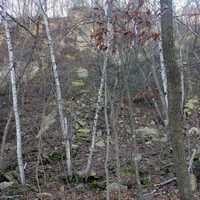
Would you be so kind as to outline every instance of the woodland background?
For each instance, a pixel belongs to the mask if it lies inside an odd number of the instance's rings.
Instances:
[[[33,200],[51,199],[59,200],[70,199],[79,200],[85,199],[98,200],[121,199],[125,200],[144,199],[173,199],[190,200],[193,192],[193,199],[199,199],[200,165],[199,154],[200,124],[200,2],[196,0],[189,0],[180,7],[180,2],[149,0],[131,0],[127,1],[119,0],[95,0],[91,2],[86,0],[67,1],[63,0],[26,0],[6,1],[2,0],[0,6],[0,138],[1,145],[0,162],[0,199],[24,199]]]

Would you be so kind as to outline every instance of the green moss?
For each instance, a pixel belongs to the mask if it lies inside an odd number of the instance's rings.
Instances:
[[[134,166],[129,165],[124,167],[123,167],[120,171],[121,176],[130,176],[135,175],[135,171]]]
[[[48,153],[48,158],[52,161],[60,161],[65,159],[65,155],[61,152],[55,152],[57,151],[53,152],[52,151],[49,155]]]
[[[185,105],[184,109],[184,113],[190,116],[194,111],[198,108],[199,104],[198,98],[196,96],[188,100],[186,104]]]
[[[90,187],[93,189],[97,189],[98,187],[97,181],[95,180],[94,180],[90,183]]]
[[[81,176],[77,174],[73,174],[72,176],[69,176],[65,178],[65,182],[68,183],[78,184],[83,183],[83,177],[81,177]]]
[[[77,131],[76,138],[76,142],[81,142],[82,140],[86,141],[89,140],[88,136],[89,138],[89,134],[90,130],[87,128],[79,128]]]
[[[141,184],[145,186],[149,186],[151,182],[151,179],[149,175],[142,177],[141,180]]]
[[[88,135],[90,131],[88,128],[81,128],[77,130],[79,135],[80,136],[84,137],[88,136]]]
[[[85,84],[83,80],[74,80],[76,81],[72,81],[72,86],[77,87],[81,87],[85,86]]]

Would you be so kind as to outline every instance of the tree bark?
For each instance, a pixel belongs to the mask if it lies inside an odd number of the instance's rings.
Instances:
[[[41,0],[39,0],[37,5],[39,6],[40,12],[43,18],[45,26],[48,43],[52,65],[54,78],[56,87],[56,95],[57,99],[58,109],[60,120],[61,128],[63,136],[65,146],[66,154],[66,162],[68,173],[69,176],[73,175],[72,174],[71,155],[70,150],[70,144],[68,132],[67,127],[67,120],[65,116],[64,115],[64,111],[62,94],[61,89],[60,82],[59,78],[58,69],[56,62],[54,50],[53,43],[49,28],[48,18],[43,8],[42,7]]]
[[[164,96],[166,105],[166,108],[168,108],[168,103],[167,88],[167,83],[166,68],[164,62],[163,52],[162,43],[162,36],[161,39],[158,40],[159,53],[160,61],[161,76],[163,87]],[[161,29],[160,19],[157,25],[158,27],[158,32],[161,32],[160,28]]]
[[[106,152],[105,165],[106,181],[106,200],[110,200],[110,196],[109,181],[109,167],[110,151],[110,142],[111,140],[110,127],[108,115],[108,108],[107,110],[108,104],[108,96],[107,79],[107,71],[105,71],[105,76],[104,93],[104,113],[106,129],[107,136],[106,141]]]
[[[162,40],[163,51],[164,57],[164,62],[166,67],[167,73],[168,91],[168,95],[169,111],[168,109],[169,117],[169,130],[173,149],[174,155],[175,168],[176,172],[178,187],[180,194],[180,200],[191,200],[192,198],[191,190],[189,180],[189,175],[187,171],[187,167],[185,157],[184,149],[183,126],[183,118],[181,110],[181,81],[180,72],[176,61],[175,54],[175,49],[173,31],[173,13],[172,0],[160,0],[161,8],[161,18]]]
[[[4,20],[3,21],[5,29],[6,40],[8,49],[9,63],[9,67],[11,83],[12,93],[13,108],[15,119],[16,131],[17,149],[17,157],[19,170],[20,176],[20,180],[22,185],[25,185],[25,179],[23,162],[22,157],[22,149],[21,134],[22,136],[21,129],[20,118],[19,114],[18,103],[17,95],[16,78],[15,68],[14,64],[14,60],[13,47],[11,41],[11,37],[9,28],[7,20],[7,17],[5,5],[5,1],[3,1],[3,12],[2,12]]]
[[[90,172],[92,162],[92,158],[94,153],[96,140],[96,136],[97,124],[99,116],[99,113],[102,106],[102,101],[103,89],[105,81],[105,74],[107,67],[108,63],[108,59],[111,51],[111,47],[113,35],[112,23],[112,3],[110,0],[106,2],[105,11],[105,15],[107,19],[107,30],[106,39],[107,49],[104,54],[104,61],[100,86],[98,93],[97,105],[96,108],[94,120],[94,124],[92,130],[92,139],[89,156],[88,155],[87,165],[86,169],[82,172],[80,173],[87,174]]]

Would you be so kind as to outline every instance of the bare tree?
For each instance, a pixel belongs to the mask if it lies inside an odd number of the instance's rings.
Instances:
[[[144,199],[143,194],[143,192],[140,180],[139,168],[138,159],[139,155],[137,143],[136,136],[135,126],[134,119],[133,102],[132,104],[130,93],[128,86],[127,74],[126,76],[124,73],[125,79],[124,77],[125,81],[124,82],[127,95],[128,99],[129,118],[130,120],[130,128],[132,133],[133,143],[134,149],[133,156],[135,171],[137,186],[138,192],[137,196],[139,200],[143,200]]]
[[[104,91],[105,95],[104,102],[104,112],[106,128],[107,135],[106,146],[106,154],[105,165],[106,181],[106,200],[110,200],[109,182],[109,166],[108,166],[110,155],[110,142],[111,138],[110,131],[110,127],[108,115],[108,96],[107,79],[107,74],[105,71],[105,82]]]
[[[162,37],[160,37],[158,41],[159,54],[160,62],[161,76],[163,88],[163,90],[165,102],[166,105],[162,107],[167,107],[164,109],[168,109],[168,102],[167,87],[167,83],[166,68],[164,61],[163,53],[162,42]],[[157,25],[158,33],[161,33],[162,35],[161,30],[161,21],[160,21],[161,19],[159,18],[159,22],[158,20]],[[167,110],[166,111],[167,113]],[[168,122],[167,123],[168,125]]]
[[[104,84],[105,76],[105,72],[107,68],[109,55],[110,55],[112,39],[113,38],[112,33],[112,0],[110,0],[106,2],[105,9],[105,15],[107,19],[107,27],[106,42],[107,50],[105,51],[103,68],[99,91],[98,92],[98,96],[96,109],[92,131],[92,140],[90,149],[90,153],[88,158],[86,170],[83,172],[86,174],[88,174],[90,170],[92,162],[92,159],[95,147],[96,137],[97,124],[99,116],[99,112],[102,106],[102,97]]]
[[[24,185],[25,185],[25,179],[23,162],[22,157],[22,149],[21,134],[22,136],[21,128],[19,112],[18,105],[17,93],[16,80],[15,65],[14,60],[13,47],[12,45],[10,32],[8,23],[7,18],[5,2],[4,0],[2,2],[2,12],[4,27],[5,27],[6,39],[8,50],[9,62],[10,80],[11,78],[12,94],[13,108],[15,119],[16,129],[17,147],[17,156],[18,164],[20,175],[21,184]]]
[[[192,198],[191,190],[189,180],[189,175],[187,171],[185,156],[184,149],[183,129],[183,124],[181,108],[181,80],[180,73],[175,57],[175,52],[173,30],[173,11],[172,0],[160,0],[162,17],[161,15],[162,40],[163,52],[164,56],[164,60],[167,70],[168,89],[169,113],[169,130],[172,144],[174,153],[174,157],[176,174],[177,178],[178,186],[180,193],[181,200],[191,200]]]
[[[121,200],[122,199],[121,194],[121,184],[120,186],[121,182],[120,169],[120,160],[119,156],[120,152],[119,145],[119,138],[117,126],[117,122],[119,117],[119,108],[120,108],[118,105],[117,109],[114,104],[116,103],[113,100],[111,103],[111,111],[112,127],[114,136],[115,152],[116,168],[116,174],[119,187],[118,188],[118,200]]]
[[[40,12],[43,17],[44,22],[47,36],[49,49],[50,53],[50,56],[52,64],[53,72],[56,88],[56,93],[58,108],[60,120],[61,128],[63,136],[66,152],[66,158],[67,158],[66,162],[67,166],[68,174],[70,176],[72,175],[72,171],[71,158],[69,137],[67,127],[67,120],[65,116],[64,115],[64,110],[63,101],[60,83],[58,71],[58,68],[56,62],[54,50],[53,43],[49,28],[48,19],[48,18],[42,6],[42,4],[40,0],[35,3],[38,5]]]

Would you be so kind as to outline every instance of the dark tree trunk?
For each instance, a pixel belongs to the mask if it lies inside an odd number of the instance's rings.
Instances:
[[[169,130],[173,149],[174,155],[174,161],[178,185],[178,187],[180,194],[180,200],[192,200],[191,187],[190,189],[189,175],[187,171],[187,166],[185,158],[184,148],[183,127],[183,119],[181,109],[181,81],[180,72],[178,66],[176,62],[175,50],[173,32],[173,15],[172,0],[160,0],[161,8],[161,20],[162,36],[164,60],[167,70],[168,89],[169,113]]]

